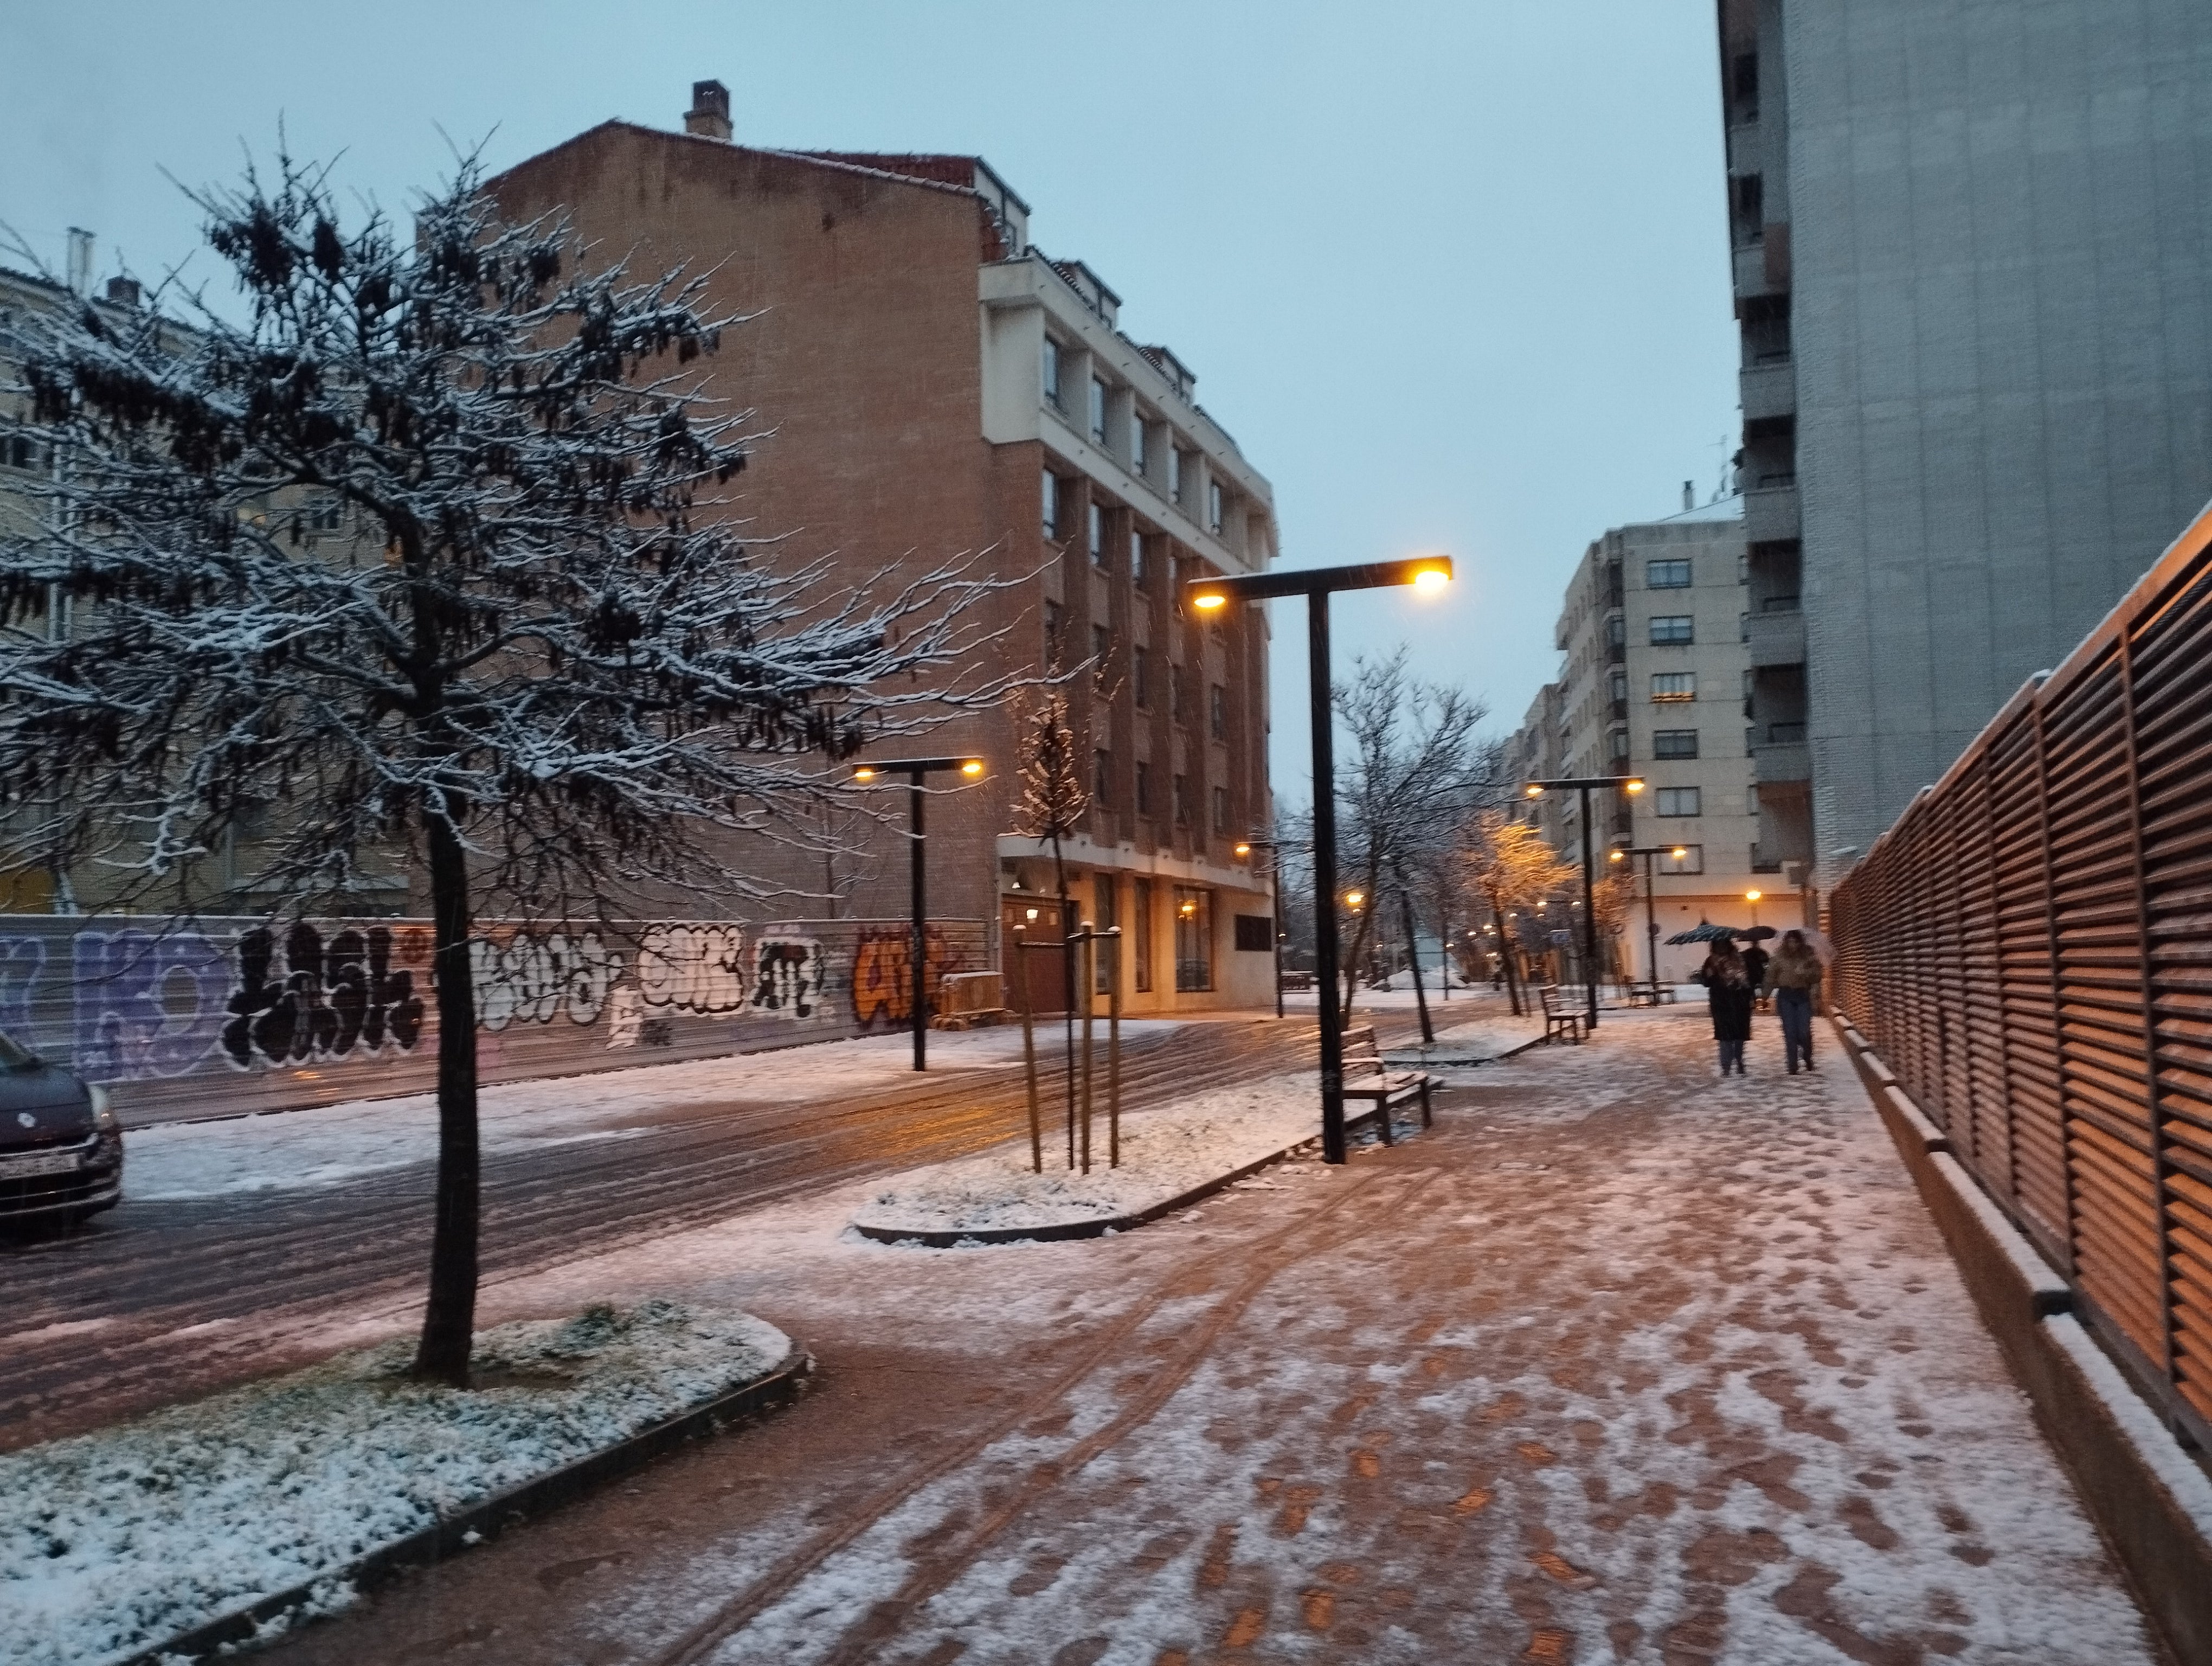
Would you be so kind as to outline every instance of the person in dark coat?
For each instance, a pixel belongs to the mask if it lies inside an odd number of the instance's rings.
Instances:
[[[1730,939],[1717,940],[1693,979],[1708,988],[1709,1006],[1721,1073],[1745,1074],[1744,1049],[1751,1033],[1754,987],[1747,976],[1742,958]]]
[[[1789,1073],[1813,1067],[1813,1014],[1823,975],[1822,964],[1802,932],[1792,930],[1784,934],[1780,948],[1766,973],[1766,986],[1771,993],[1783,1031]]]
[[[1756,1006],[1763,1010],[1767,1003],[1767,992],[1765,981],[1771,956],[1759,943],[1755,941],[1741,952],[1741,957],[1747,977],[1753,990]]]

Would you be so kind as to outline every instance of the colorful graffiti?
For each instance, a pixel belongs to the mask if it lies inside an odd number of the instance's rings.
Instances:
[[[189,927],[135,920],[0,915],[0,1029],[94,1080],[132,1090],[118,1102],[136,1116],[222,1114],[428,1086],[437,1049],[434,958],[426,921],[201,921]],[[490,923],[471,945],[470,966],[486,1081],[603,1067],[609,1049],[667,1049],[666,1057],[707,1057],[791,1039],[790,1025],[822,1038],[907,1022],[909,929],[887,922],[803,921],[799,928],[695,921],[589,929]],[[933,987],[945,973],[982,964],[981,923],[951,922],[931,927],[927,971]]]
[[[864,928],[856,939],[853,988],[854,1018],[865,1030],[880,1022],[893,1027],[910,1022],[912,930],[908,927],[872,927]],[[926,933],[924,970],[929,1001],[935,1004],[941,979],[948,972],[961,969],[941,927],[932,926]]]

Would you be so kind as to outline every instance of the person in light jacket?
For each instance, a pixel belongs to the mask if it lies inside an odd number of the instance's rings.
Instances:
[[[1771,994],[1783,1031],[1788,1072],[1795,1074],[1800,1067],[1813,1068],[1812,1017],[1823,970],[1820,959],[1799,930],[1786,931],[1766,970],[1765,987]]]
[[[1721,1074],[1745,1074],[1744,1049],[1750,1037],[1754,990],[1732,940],[1717,939],[1705,961],[1693,978],[1706,988]]]

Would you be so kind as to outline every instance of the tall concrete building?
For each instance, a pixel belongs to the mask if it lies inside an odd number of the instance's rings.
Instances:
[[[709,363],[716,392],[758,411],[765,433],[737,483],[748,536],[780,567],[824,563],[840,584],[918,573],[963,556],[1002,581],[988,669],[1017,675],[1094,666],[1071,686],[1071,728],[1093,808],[1063,849],[1078,916],[1124,927],[1125,990],[1136,1010],[1256,1005],[1272,999],[1272,909],[1266,881],[1233,855],[1237,841],[1270,824],[1265,622],[1254,609],[1214,622],[1186,616],[1176,599],[1183,578],[1264,569],[1279,544],[1270,485],[1195,398],[1195,377],[1175,353],[1121,331],[1118,296],[1089,265],[1048,258],[1029,240],[1029,207],[980,157],[802,153],[734,143],[726,89],[697,82],[682,132],[611,120],[507,171],[488,186],[511,218],[565,213],[585,243],[630,254],[634,271],[683,264],[708,277],[707,305],[750,316]],[[932,912],[984,921],[994,942],[1054,928],[1055,866],[1036,839],[1017,834],[1018,733],[1004,710],[963,717],[927,742],[929,751],[976,751],[992,763],[988,780],[930,807]],[[793,888],[792,910],[897,917],[906,908],[906,844],[902,832],[855,821],[844,832],[861,848],[828,867],[793,868],[767,848],[750,858]]]
[[[1743,492],[1757,655],[1752,692],[1762,810],[1782,808],[1784,769],[1807,768],[1821,873],[1832,877],[1941,772],[2026,678],[2056,661],[2112,605],[2212,494],[2212,6],[2188,0],[1718,0],[1735,307],[1742,331]]]
[[[1592,847],[1601,864],[1613,846],[1665,847],[1670,854],[1653,859],[1653,909],[1661,935],[1660,976],[1680,981],[1703,958],[1704,948],[1665,948],[1662,939],[1697,923],[1753,924],[1752,890],[1780,892],[1790,883],[1767,815],[1765,783],[1755,774],[1764,733],[1746,731],[1753,651],[1749,574],[1741,500],[1730,498],[1658,521],[1616,527],[1589,545],[1566,589],[1554,639],[1564,658],[1558,684],[1547,685],[1515,744],[1516,756],[1545,759],[1545,774],[1643,778],[1644,792],[1593,796]],[[1565,860],[1581,860],[1579,795],[1559,793],[1543,800],[1538,823]],[[1646,912],[1640,897],[1622,945],[1637,976],[1648,976]],[[1556,738],[1548,748],[1531,727],[1540,721]],[[1776,895],[1768,914],[1795,902]]]

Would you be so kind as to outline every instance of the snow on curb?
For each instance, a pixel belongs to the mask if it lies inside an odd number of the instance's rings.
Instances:
[[[102,1431],[0,1456],[0,1666],[89,1666],[90,1662],[182,1657],[229,1640],[276,1636],[295,1620],[346,1606],[365,1574],[488,1536],[510,1513],[550,1503],[647,1457],[705,1422],[751,1408],[731,1403],[769,1383],[795,1380],[805,1360],[779,1329],[750,1316],[650,1301],[624,1310],[598,1306],[573,1319],[507,1323],[479,1335],[474,1390],[460,1391],[409,1381],[411,1343],[394,1342]]]
[[[1066,1167],[1065,1107],[1047,1106],[1043,1174],[1032,1173],[1026,1139],[973,1158],[911,1171],[879,1190],[853,1217],[854,1230],[877,1240],[936,1246],[1085,1237],[1143,1223],[1231,1183],[1317,1136],[1319,1075],[1304,1072],[1216,1091],[1121,1118],[1121,1165],[1106,1168],[1106,1122],[1102,1109],[1094,1116],[1091,1172],[1086,1176]]]

